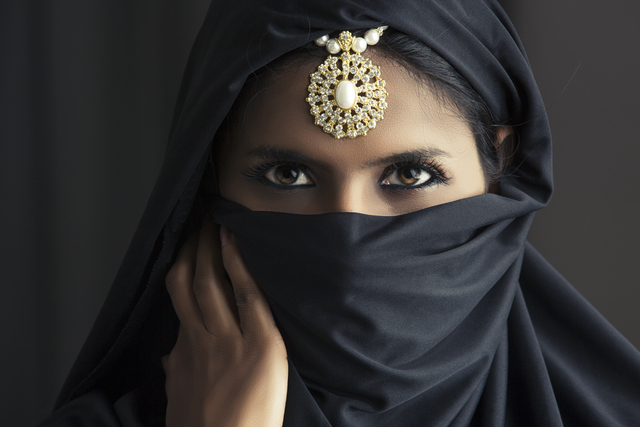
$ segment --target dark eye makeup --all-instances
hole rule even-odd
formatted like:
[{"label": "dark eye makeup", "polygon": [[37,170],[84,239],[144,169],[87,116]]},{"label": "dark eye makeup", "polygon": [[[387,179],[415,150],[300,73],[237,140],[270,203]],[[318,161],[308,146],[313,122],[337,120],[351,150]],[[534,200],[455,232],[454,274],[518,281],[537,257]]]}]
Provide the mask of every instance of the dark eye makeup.
[{"label": "dark eye makeup", "polygon": [[[442,165],[433,158],[416,156],[402,156],[404,157],[386,167],[379,181],[380,187],[385,190],[400,191],[421,189],[440,184],[445,184],[450,180],[444,173]],[[248,171],[243,173],[248,179],[256,180],[262,184],[278,190],[288,191],[308,189],[315,186],[307,165],[295,161],[274,159],[265,157],[250,166]]]},{"label": "dark eye makeup", "polygon": [[[419,189],[425,188],[440,184],[446,184],[450,178],[445,175],[443,165],[432,158],[426,157],[410,156],[387,167],[384,172],[380,184],[382,188],[401,191]],[[391,182],[396,181],[396,183]]]},{"label": "dark eye makeup", "polygon": [[[307,166],[297,162],[285,161],[265,160],[251,166],[249,171],[244,173],[247,178],[256,180],[262,184],[286,191],[307,188],[315,186],[309,175]],[[273,178],[281,180],[281,185],[268,178]],[[303,176],[309,183],[303,184],[298,183],[298,181],[304,181]]]}]

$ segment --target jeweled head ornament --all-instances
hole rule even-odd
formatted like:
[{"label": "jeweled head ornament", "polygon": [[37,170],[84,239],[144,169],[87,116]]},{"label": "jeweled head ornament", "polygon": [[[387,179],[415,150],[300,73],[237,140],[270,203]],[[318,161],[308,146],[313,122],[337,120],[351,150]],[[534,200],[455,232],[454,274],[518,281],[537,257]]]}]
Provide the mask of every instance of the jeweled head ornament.
[{"label": "jeweled head ornament", "polygon": [[[330,38],[326,35],[315,40],[316,45],[324,46],[331,55],[318,67],[317,71],[311,74],[308,96],[306,100],[311,107],[310,112],[315,118],[315,124],[338,139],[345,137],[354,138],[360,135],[366,135],[369,130],[375,128],[378,122],[383,119],[384,111],[387,107],[385,81],[381,78],[380,67],[372,64],[371,60],[362,56],[368,45],[375,45],[387,26],[368,30],[363,37],[354,37],[349,31],[344,31],[336,38]],[[340,56],[334,56],[341,52]]]}]

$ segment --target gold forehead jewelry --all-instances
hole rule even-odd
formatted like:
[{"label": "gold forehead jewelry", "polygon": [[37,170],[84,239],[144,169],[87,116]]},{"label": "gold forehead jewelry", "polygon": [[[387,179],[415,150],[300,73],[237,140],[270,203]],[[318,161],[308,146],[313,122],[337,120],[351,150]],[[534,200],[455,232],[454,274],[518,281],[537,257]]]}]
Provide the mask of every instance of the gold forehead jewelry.
[{"label": "gold forehead jewelry", "polygon": [[[336,38],[330,38],[326,35],[315,40],[317,46],[325,46],[330,55],[310,77],[309,94],[306,100],[311,107],[310,112],[315,118],[315,124],[338,139],[345,137],[354,138],[360,135],[366,135],[369,130],[375,128],[378,122],[383,119],[384,111],[387,107],[385,81],[381,78],[380,67],[372,64],[371,60],[362,56],[368,45],[375,45],[387,26],[368,30],[363,37],[355,37],[348,31],[344,31]],[[341,52],[341,56],[333,56]]]}]

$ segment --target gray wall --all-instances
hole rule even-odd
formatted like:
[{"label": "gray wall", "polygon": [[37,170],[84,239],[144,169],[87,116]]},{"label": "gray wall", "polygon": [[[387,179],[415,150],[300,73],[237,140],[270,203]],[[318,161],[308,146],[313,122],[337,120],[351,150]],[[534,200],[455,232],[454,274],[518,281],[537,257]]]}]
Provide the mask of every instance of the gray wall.
[{"label": "gray wall", "polygon": [[[11,0],[0,3],[0,271],[2,275],[0,322],[3,350],[0,354],[0,419],[3,425],[33,425],[45,416],[98,311],[141,214],[161,161],[172,109],[184,63],[209,0],[170,1],[148,0],[61,0],[46,2]],[[640,257],[639,236],[640,168],[636,167],[640,144],[635,128],[640,116],[639,7],[637,0],[536,0],[505,0],[526,46],[550,114],[555,140],[556,193],[550,207],[538,215],[531,234],[532,242],[615,326],[640,348],[639,280],[634,270]]]},{"label": "gray wall", "polygon": [[0,2],[0,271],[2,275],[2,296],[0,300],[0,324],[3,348],[0,352],[0,424],[8,426],[33,425],[45,417],[96,316],[141,215],[160,166],[177,91],[188,54],[210,0],[169,1],[151,0],[9,0]]},{"label": "gray wall", "polygon": [[636,0],[536,0],[535,2],[516,1],[516,25],[522,38],[547,107],[554,139],[554,171],[555,193],[550,206],[537,214],[529,239],[575,287],[617,328],[640,349],[640,276],[638,272],[640,260],[640,135],[638,128],[640,117],[640,3]]}]

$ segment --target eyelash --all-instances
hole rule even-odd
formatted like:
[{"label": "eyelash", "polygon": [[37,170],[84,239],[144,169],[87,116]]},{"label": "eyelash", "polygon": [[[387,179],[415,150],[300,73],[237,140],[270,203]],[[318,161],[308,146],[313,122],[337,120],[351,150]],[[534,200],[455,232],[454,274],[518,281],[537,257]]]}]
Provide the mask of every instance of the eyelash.
[{"label": "eyelash", "polygon": [[432,176],[428,181],[420,185],[414,186],[408,186],[393,184],[383,186],[383,188],[396,191],[412,190],[425,188],[440,184],[445,184],[450,180],[446,176],[442,164],[431,158],[417,157],[410,157],[400,162],[394,163],[386,168],[383,174],[383,180],[388,177],[393,173],[398,170],[409,167],[414,167],[425,171]]},{"label": "eyelash", "polygon": [[300,163],[288,161],[282,161],[265,159],[257,164],[251,166],[249,172],[243,174],[249,179],[254,179],[265,185],[270,186],[278,190],[284,191],[288,191],[312,187],[312,185],[284,186],[276,184],[265,178],[264,176],[271,168],[281,166],[287,166],[301,170],[304,174],[308,172],[308,167]]},{"label": "eyelash", "polygon": [[[424,183],[416,186],[391,184],[380,186],[386,190],[396,191],[415,190],[425,188],[440,184],[446,184],[450,178],[446,177],[441,164],[433,159],[421,157],[409,157],[402,161],[394,163],[385,169],[381,181],[385,179],[398,170],[412,166],[425,171],[431,175],[431,179]],[[308,167],[300,163],[289,161],[283,161],[266,159],[256,164],[251,166],[249,171],[243,174],[249,179],[253,179],[257,180],[263,184],[273,187],[278,190],[288,191],[311,187],[314,185],[306,185],[288,186],[276,184],[265,178],[265,174],[273,167],[286,166],[297,169],[308,175]]]}]

